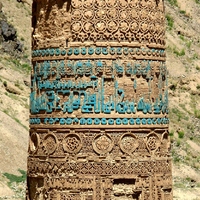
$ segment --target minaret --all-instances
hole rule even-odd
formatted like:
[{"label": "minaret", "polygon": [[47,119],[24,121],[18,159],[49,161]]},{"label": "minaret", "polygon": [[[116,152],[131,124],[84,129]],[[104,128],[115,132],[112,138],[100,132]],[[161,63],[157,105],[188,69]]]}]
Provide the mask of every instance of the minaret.
[{"label": "minaret", "polygon": [[168,132],[168,102],[165,42],[165,23],[164,0],[41,0],[33,0],[33,7],[32,26],[33,30],[32,41],[32,62],[30,108],[30,135],[27,180],[27,200],[138,200],[172,200],[172,172],[170,150],[170,140]]}]

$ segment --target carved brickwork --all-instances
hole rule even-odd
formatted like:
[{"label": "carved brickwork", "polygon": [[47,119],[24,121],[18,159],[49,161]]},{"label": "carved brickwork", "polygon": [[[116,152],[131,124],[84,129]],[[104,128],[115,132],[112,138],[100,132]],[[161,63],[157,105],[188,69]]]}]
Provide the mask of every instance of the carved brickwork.
[{"label": "carved brickwork", "polygon": [[30,129],[28,165],[27,200],[48,199],[65,200],[172,200],[172,179],[170,149],[170,140],[168,132],[168,107],[167,74],[165,52],[165,24],[163,0],[55,0],[33,0],[33,30],[31,88],[30,101]]},{"label": "carved brickwork", "polygon": [[74,0],[72,3],[72,37],[73,41],[80,41],[84,42],[86,40],[95,42],[99,40],[108,42],[116,41],[120,42],[125,41],[134,42],[138,42],[157,43],[163,45],[165,44],[165,27],[164,29],[165,18],[163,14],[164,10],[163,3],[161,2],[156,2],[156,0],[147,0],[149,1],[141,0],[142,1],[134,0],[111,0],[99,0],[101,1],[90,0],[82,1],[78,0]]}]

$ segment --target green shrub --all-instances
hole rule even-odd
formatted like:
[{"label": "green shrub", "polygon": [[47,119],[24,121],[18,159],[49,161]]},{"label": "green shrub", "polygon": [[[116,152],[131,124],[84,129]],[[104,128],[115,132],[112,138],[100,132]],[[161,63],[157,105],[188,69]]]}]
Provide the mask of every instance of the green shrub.
[{"label": "green shrub", "polygon": [[198,59],[199,57],[197,53],[194,53],[192,57],[194,59]]},{"label": "green shrub", "polygon": [[19,171],[21,175],[19,176],[13,174],[7,173],[2,174],[9,180],[9,184],[8,182],[9,185],[14,182],[18,183],[23,182],[25,182],[26,178],[26,171],[18,169],[18,171]]},{"label": "green shrub", "polygon": [[184,137],[185,133],[183,131],[179,131],[178,133],[178,137],[182,139]]},{"label": "green shrub", "polygon": [[200,119],[200,110],[195,109],[194,112],[195,117],[199,119]]},{"label": "green shrub", "polygon": [[180,13],[185,15],[186,13],[186,11],[185,10],[181,10],[179,11]]},{"label": "green shrub", "polygon": [[199,90],[200,89],[200,85],[199,84],[195,87]]},{"label": "green shrub", "polygon": [[174,46],[173,50],[174,51],[172,52],[178,56],[184,56],[185,54],[185,50],[183,48],[181,51],[177,50]]},{"label": "green shrub", "polygon": [[169,132],[169,136],[173,137],[174,135],[174,131],[170,131],[172,132]]},{"label": "green shrub", "polygon": [[180,56],[184,56],[185,55],[185,51],[186,50],[182,49],[179,55]]},{"label": "green shrub", "polygon": [[185,39],[183,35],[180,35],[180,38],[183,42]]},{"label": "green shrub", "polygon": [[[177,0],[169,0],[167,1],[171,4],[170,5],[174,6],[178,6]],[[198,0],[196,0],[196,1],[197,1]]]},{"label": "green shrub", "polygon": [[167,22],[167,24],[169,28],[169,30],[172,30],[174,24],[174,20],[168,13],[166,16]]},{"label": "green shrub", "polygon": [[173,157],[174,162],[177,163],[175,162],[180,162],[181,159],[179,159],[181,158],[177,155]]},{"label": "green shrub", "polygon": [[6,88],[7,86],[7,82],[5,81],[4,80],[3,84]]},{"label": "green shrub", "polygon": [[188,41],[186,44],[187,48],[190,49],[192,44],[192,41]]},{"label": "green shrub", "polygon": [[28,64],[22,64],[22,69],[23,69],[29,72],[31,71],[31,66]]},{"label": "green shrub", "polygon": [[198,66],[196,66],[196,70],[200,71],[200,67]]},{"label": "green shrub", "polygon": [[200,0],[195,0],[195,3],[200,4]]},{"label": "green shrub", "polygon": [[176,142],[176,146],[179,147],[181,145],[181,141],[178,139]]}]

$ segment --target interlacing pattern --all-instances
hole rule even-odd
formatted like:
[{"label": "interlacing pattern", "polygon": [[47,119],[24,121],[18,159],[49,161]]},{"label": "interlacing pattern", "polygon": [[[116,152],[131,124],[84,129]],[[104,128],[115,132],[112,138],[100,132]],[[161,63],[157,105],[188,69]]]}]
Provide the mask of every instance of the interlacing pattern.
[{"label": "interlacing pattern", "polygon": [[149,0],[148,1],[142,0],[111,0],[87,0],[83,1],[79,0],[72,0],[72,23],[71,28],[73,41],[102,41],[116,41],[120,42],[125,41],[134,42],[157,43],[155,44],[165,45],[165,40],[164,36],[165,34],[165,19],[163,13],[164,9],[163,2],[161,1]]}]

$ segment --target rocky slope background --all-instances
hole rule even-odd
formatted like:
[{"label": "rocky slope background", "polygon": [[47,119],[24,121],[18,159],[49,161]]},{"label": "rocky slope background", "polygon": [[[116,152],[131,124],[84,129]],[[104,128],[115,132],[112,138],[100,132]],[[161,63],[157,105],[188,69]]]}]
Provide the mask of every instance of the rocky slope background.
[{"label": "rocky slope background", "polygon": [[[167,64],[169,72],[169,80],[170,112],[169,116],[171,121],[170,126],[170,134],[172,145],[173,171],[174,195],[174,200],[200,200],[200,0],[165,0],[166,9],[167,39]],[[28,145],[28,126],[29,110],[30,74],[31,64],[30,60],[31,32],[31,0],[4,0],[0,2],[0,102],[0,199],[7,199],[11,200],[18,199],[25,199],[26,162]]]}]

